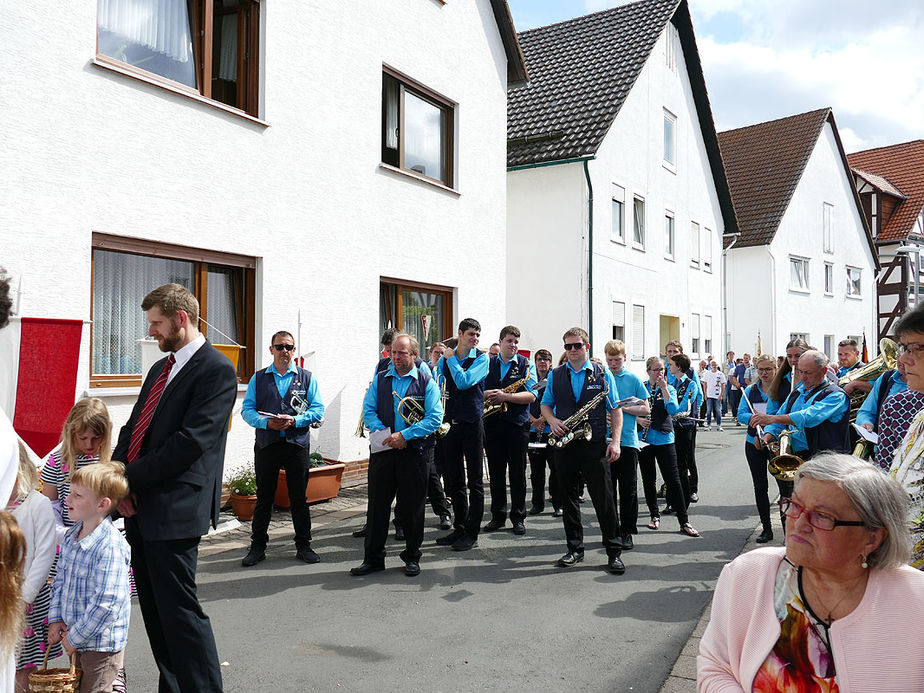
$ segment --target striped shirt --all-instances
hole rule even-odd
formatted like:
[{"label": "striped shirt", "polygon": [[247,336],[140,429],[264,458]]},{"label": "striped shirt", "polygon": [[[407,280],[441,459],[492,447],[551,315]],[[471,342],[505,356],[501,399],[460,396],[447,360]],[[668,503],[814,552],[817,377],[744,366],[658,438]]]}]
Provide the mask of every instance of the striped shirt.
[{"label": "striped shirt", "polygon": [[61,544],[57,575],[54,579],[49,617],[51,623],[61,621],[66,624],[68,641],[79,651],[118,652],[124,649],[128,636],[130,609],[129,576],[130,549],[108,516],[90,535],[78,542],[82,523],[78,522],[67,533]]}]

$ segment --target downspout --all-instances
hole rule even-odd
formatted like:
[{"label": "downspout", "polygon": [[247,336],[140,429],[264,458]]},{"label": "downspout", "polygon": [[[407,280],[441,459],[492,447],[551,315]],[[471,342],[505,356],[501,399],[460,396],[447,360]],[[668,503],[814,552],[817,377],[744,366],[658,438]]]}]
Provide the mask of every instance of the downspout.
[{"label": "downspout", "polygon": [[588,306],[588,334],[591,342],[589,354],[593,356],[594,331],[593,314],[593,252],[594,248],[593,243],[593,187],[589,173],[588,160],[584,159],[583,164],[584,172],[588,188],[588,294],[587,298]]},{"label": "downspout", "polygon": [[775,257],[772,252],[770,244],[768,244],[767,251],[771,261],[771,281],[770,286],[771,308],[771,345],[774,350],[766,353],[775,354],[777,349],[775,340],[776,338],[776,321],[778,317],[776,311],[776,266]]},{"label": "downspout", "polygon": [[[727,306],[728,302],[727,295],[727,253],[733,248],[740,236],[740,232],[736,232],[731,234],[722,234],[723,243],[722,258],[722,313],[723,323],[722,327],[723,333],[723,342],[725,342],[725,354],[730,350],[728,325],[727,320]],[[724,239],[728,236],[732,236],[732,241],[726,249],[724,246]]]}]

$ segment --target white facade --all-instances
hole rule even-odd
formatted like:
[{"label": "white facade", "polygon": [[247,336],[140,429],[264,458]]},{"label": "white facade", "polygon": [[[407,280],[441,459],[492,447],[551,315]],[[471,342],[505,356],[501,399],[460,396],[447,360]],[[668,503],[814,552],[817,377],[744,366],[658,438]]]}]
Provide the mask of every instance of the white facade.
[{"label": "white facade", "polygon": [[[739,354],[745,352],[756,353],[759,330],[763,352],[775,355],[784,355],[786,344],[793,334],[804,336],[809,343],[836,359],[836,344],[843,339],[866,334],[871,358],[876,352],[876,276],[875,263],[854,196],[852,180],[842,161],[830,120],[825,124],[772,242],[768,245],[731,249],[728,254],[728,328],[731,348]],[[848,295],[848,267],[859,280],[859,295]],[[807,261],[807,288],[797,273],[796,265]],[[825,248],[825,214],[830,214],[832,233]],[[830,273],[826,288],[826,272]]]},{"label": "white facade", "polygon": [[[295,333],[319,384],[328,414],[315,446],[324,456],[346,462],[368,457],[368,444],[352,436],[378,352],[380,278],[388,277],[451,287],[453,322],[470,315],[480,319],[487,337],[504,325],[506,56],[489,2],[282,2],[270,0],[261,3],[259,122],[96,65],[96,2],[64,3],[52,11],[43,3],[18,3],[0,16],[4,71],[0,108],[8,117],[0,135],[0,168],[5,172],[0,221],[4,250],[1,263],[21,286],[21,316],[91,319],[91,235],[96,232],[256,257],[256,366],[269,365],[269,336],[281,328]],[[400,72],[454,103],[454,191],[381,166],[383,66]],[[139,388],[90,388],[90,332],[84,329],[76,393],[104,397],[118,429],[126,420]],[[252,458],[253,433],[239,417],[237,403],[226,467]],[[452,35],[452,50],[434,49]]]},{"label": "white facade", "polygon": [[[684,60],[670,66],[666,58],[667,41],[675,42],[672,55],[682,55],[675,29],[668,24],[596,154],[587,164],[593,195],[593,352],[602,358],[604,342],[612,338],[621,303],[624,315],[622,330],[631,370],[644,374],[644,358],[662,353],[666,340],[680,338],[688,355],[697,360],[720,350],[721,320],[721,240],[724,224]],[[521,344],[533,349],[548,348],[558,359],[563,331],[572,326],[588,327],[588,189],[583,162],[510,170],[507,185],[508,262],[507,291],[508,315],[524,332]],[[633,208],[635,199],[644,200],[646,235],[643,246],[634,242]],[[664,120],[671,115],[675,120],[674,163],[665,162]],[[623,197],[623,239],[613,235],[614,197]],[[666,215],[673,218],[674,246],[672,257],[666,250]],[[694,222],[698,228],[698,243],[692,242]]]}]

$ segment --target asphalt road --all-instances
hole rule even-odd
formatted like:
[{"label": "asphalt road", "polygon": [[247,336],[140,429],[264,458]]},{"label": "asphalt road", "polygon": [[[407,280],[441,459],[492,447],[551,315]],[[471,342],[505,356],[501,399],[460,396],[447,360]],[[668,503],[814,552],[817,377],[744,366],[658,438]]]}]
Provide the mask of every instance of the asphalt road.
[{"label": "asphalt road", "polygon": [[[316,527],[313,545],[323,562],[313,566],[296,563],[290,538],[272,540],[266,561],[251,569],[241,569],[242,548],[228,541],[229,550],[201,557],[198,574],[201,600],[214,625],[226,692],[298,691],[397,691],[554,690],[572,687],[585,691],[658,692],[702,613],[722,566],[740,553],[757,522],[749,476],[743,454],[744,429],[729,428],[723,433],[699,433],[700,503],[691,506],[691,521],[703,534],[698,540],[680,535],[676,518],[664,515],[660,531],[646,530],[647,513],[642,502],[635,550],[622,554],[628,570],[622,577],[608,574],[590,501],[584,505],[586,561],[571,570],[553,565],[565,549],[561,521],[548,513],[527,519],[527,535],[518,538],[508,531],[480,535],[478,548],[461,554],[433,545],[438,532],[429,510],[419,578],[404,577],[398,543],[391,541],[386,571],[358,579],[347,572],[362,561],[362,540],[349,536],[363,521],[361,514]],[[158,678],[136,603],[125,661],[131,693],[156,691]]]}]

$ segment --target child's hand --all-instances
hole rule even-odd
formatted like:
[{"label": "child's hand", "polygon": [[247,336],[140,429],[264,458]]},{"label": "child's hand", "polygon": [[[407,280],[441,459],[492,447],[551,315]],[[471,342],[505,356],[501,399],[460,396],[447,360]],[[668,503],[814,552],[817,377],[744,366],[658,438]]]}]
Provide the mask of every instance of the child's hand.
[{"label": "child's hand", "polygon": [[63,636],[66,632],[66,626],[64,622],[58,621],[49,624],[48,631],[48,642],[50,645],[54,645],[60,642]]},{"label": "child's hand", "polygon": [[65,630],[65,634],[61,641],[63,648],[68,656],[72,656],[76,652],[76,648],[72,646],[68,639]]}]

